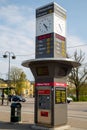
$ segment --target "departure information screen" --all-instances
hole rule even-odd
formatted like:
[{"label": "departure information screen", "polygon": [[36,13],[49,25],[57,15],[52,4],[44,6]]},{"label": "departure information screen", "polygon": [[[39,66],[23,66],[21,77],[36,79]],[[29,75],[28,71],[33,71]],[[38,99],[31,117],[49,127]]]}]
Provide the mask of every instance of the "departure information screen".
[{"label": "departure information screen", "polygon": [[36,67],[36,70],[37,76],[48,76],[49,75],[49,71],[47,66],[42,66],[44,67]]},{"label": "departure information screen", "polygon": [[56,87],[55,90],[55,104],[61,104],[66,103],[66,88],[60,87]]},{"label": "departure information screen", "polygon": [[54,34],[52,33],[48,34],[46,34],[39,36],[36,37],[36,58],[46,58],[53,57],[54,47],[53,48],[54,38]]}]

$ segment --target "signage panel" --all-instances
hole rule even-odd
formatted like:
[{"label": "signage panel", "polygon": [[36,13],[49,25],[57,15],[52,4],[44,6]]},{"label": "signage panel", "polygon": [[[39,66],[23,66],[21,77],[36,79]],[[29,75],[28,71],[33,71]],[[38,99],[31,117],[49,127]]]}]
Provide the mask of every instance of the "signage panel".
[{"label": "signage panel", "polygon": [[66,17],[66,10],[61,7],[57,4],[52,2],[53,3],[51,3],[47,5],[36,9],[36,18],[40,17],[44,15],[50,14],[51,13],[55,13],[60,16],[65,17]]},{"label": "signage panel", "polygon": [[41,86],[45,86],[43,87],[47,86],[45,87],[49,86],[53,86],[57,87],[58,86],[63,87],[67,87],[67,84],[66,83],[58,82],[41,82],[43,83],[40,82],[35,84],[36,87]]},{"label": "signage panel", "polygon": [[56,34],[52,33],[49,33],[51,34],[47,34],[39,36],[36,37],[36,58],[43,58],[48,57],[46,58],[50,57],[48,58],[55,57],[66,57],[66,38],[60,35],[55,33]]},{"label": "signage panel", "polygon": [[41,111],[41,116],[48,117],[48,112],[44,111]]},{"label": "signage panel", "polygon": [[54,13],[58,16],[63,17],[61,18],[66,18],[66,10],[56,4],[54,4]]},{"label": "signage panel", "polygon": [[54,51],[55,49],[54,54],[55,52],[54,56],[57,57],[66,57],[66,38],[60,35],[55,33],[54,44]]},{"label": "signage panel", "polygon": [[38,94],[50,94],[50,90],[38,90]]},{"label": "signage panel", "polygon": [[44,15],[46,15],[50,13],[54,12],[54,4],[52,2],[51,4],[44,6],[40,8],[36,9],[36,18],[40,17]]},{"label": "signage panel", "polygon": [[55,90],[55,104],[61,104],[66,103],[66,89],[61,87],[56,87]]},{"label": "signage panel", "polygon": [[49,57],[53,57],[53,53],[54,47],[53,48],[54,38],[53,33],[49,33],[51,34],[47,34],[39,36],[36,37],[36,58],[42,58]]}]

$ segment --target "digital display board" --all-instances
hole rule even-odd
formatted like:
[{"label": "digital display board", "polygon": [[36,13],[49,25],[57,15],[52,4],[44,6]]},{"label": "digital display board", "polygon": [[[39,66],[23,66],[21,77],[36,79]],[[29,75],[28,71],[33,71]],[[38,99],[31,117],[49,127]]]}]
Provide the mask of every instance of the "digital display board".
[{"label": "digital display board", "polygon": [[66,38],[60,35],[55,33],[54,44],[54,48],[55,52],[54,50],[55,55],[54,53],[55,57],[64,57],[65,59],[66,55]]},{"label": "digital display board", "polygon": [[60,87],[56,87],[55,90],[55,104],[61,104],[66,103],[66,88]]},{"label": "digital display board", "polygon": [[40,67],[36,67],[36,70],[37,76],[48,76],[49,75],[49,71],[47,66],[44,66]]},{"label": "digital display board", "polygon": [[54,34],[52,33],[48,33],[50,34],[47,34],[39,36],[36,37],[36,58],[43,58],[48,57],[46,58],[50,57],[53,57],[54,53],[53,55],[54,49],[54,44],[53,46],[54,42]]}]

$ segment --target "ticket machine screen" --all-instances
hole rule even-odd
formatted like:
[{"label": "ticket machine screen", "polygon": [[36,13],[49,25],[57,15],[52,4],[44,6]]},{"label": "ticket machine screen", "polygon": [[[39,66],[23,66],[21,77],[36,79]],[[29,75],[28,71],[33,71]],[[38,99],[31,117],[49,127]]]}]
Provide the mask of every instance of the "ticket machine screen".
[{"label": "ticket machine screen", "polygon": [[39,103],[38,106],[39,104],[39,109],[50,109],[50,95],[39,95]]},{"label": "ticket machine screen", "polygon": [[50,96],[50,90],[39,90],[38,93],[38,108],[41,109],[50,109],[50,99],[51,101]]}]

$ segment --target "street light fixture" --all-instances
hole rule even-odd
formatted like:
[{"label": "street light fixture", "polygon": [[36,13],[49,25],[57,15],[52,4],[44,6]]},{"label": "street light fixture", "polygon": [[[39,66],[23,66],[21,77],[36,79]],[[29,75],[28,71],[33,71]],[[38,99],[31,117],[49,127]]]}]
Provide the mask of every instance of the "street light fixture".
[{"label": "street light fixture", "polygon": [[[13,52],[6,51],[4,55],[3,54],[3,58],[7,58],[8,56],[9,61],[8,74],[8,95],[9,97],[9,92],[10,80],[10,62],[11,58],[14,59],[16,59],[16,57]],[[9,103],[8,98],[7,100],[7,106]]]}]

